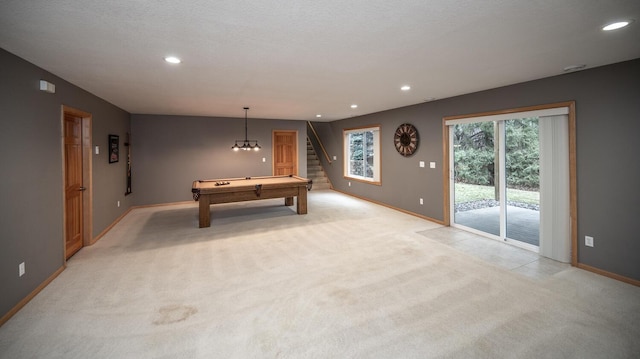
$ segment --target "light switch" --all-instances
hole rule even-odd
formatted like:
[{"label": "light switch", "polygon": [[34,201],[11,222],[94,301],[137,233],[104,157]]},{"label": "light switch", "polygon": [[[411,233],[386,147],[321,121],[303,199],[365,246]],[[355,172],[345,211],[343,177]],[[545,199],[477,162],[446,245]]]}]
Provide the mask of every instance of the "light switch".
[{"label": "light switch", "polygon": [[426,167],[425,166],[425,162],[424,161],[420,161],[419,163],[419,167],[422,168]]},{"label": "light switch", "polygon": [[432,169],[436,168],[436,163],[434,162],[430,162],[430,168]]},{"label": "light switch", "polygon": [[266,158],[263,157],[262,160],[263,163],[266,162]]},{"label": "light switch", "polygon": [[334,161],[337,160],[337,156],[333,156],[333,159]]},{"label": "light switch", "polygon": [[95,154],[98,155],[99,153],[99,146],[95,146]]}]

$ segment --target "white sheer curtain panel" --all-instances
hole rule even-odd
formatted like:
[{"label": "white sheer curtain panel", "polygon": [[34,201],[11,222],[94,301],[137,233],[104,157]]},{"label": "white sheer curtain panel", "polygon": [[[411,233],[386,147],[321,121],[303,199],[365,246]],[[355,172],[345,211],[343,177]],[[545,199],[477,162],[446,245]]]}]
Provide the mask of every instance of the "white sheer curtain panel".
[{"label": "white sheer curtain panel", "polygon": [[567,263],[571,260],[570,204],[569,135],[568,116],[563,114],[551,116],[539,117],[540,165],[540,237],[539,254],[558,261]]}]

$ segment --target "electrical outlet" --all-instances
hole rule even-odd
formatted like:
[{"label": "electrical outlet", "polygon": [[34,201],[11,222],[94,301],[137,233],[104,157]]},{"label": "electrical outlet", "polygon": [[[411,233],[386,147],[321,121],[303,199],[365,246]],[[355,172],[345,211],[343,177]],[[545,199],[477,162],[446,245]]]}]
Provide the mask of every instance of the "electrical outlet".
[{"label": "electrical outlet", "polygon": [[264,163],[266,162],[266,158],[263,157],[262,160],[263,164]]},{"label": "electrical outlet", "polygon": [[419,201],[420,205],[423,205],[423,198],[420,198]]},{"label": "electrical outlet", "polygon": [[585,246],[592,247],[594,247],[594,238],[590,236],[585,236]]},{"label": "electrical outlet", "polygon": [[23,276],[24,275],[26,271],[25,267],[25,263],[23,262],[19,264],[19,277]]},{"label": "electrical outlet", "polygon": [[337,156],[333,156],[333,159],[334,161],[337,160]]},{"label": "electrical outlet", "polygon": [[430,167],[431,169],[435,169],[436,167],[436,162],[430,162]]},{"label": "electrical outlet", "polygon": [[424,168],[425,166],[425,162],[423,161],[419,161],[419,166],[420,168]]},{"label": "electrical outlet", "polygon": [[117,201],[117,207],[120,207],[120,201]]},{"label": "electrical outlet", "polygon": [[348,186],[350,187],[351,186],[351,182],[348,182]]}]

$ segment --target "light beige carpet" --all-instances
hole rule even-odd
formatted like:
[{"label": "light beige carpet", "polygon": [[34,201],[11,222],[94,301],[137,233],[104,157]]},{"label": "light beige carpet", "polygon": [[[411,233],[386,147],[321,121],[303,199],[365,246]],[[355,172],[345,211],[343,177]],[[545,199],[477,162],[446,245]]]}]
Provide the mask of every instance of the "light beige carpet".
[{"label": "light beige carpet", "polygon": [[533,280],[482,261],[428,238],[428,230],[441,227],[434,223],[330,191],[309,192],[309,215],[295,215],[295,208],[284,207],[280,199],[212,206],[212,228],[198,229],[196,203],[134,210],[95,245],[83,249],[69,261],[67,269],[0,329],[0,358],[627,358],[640,357],[640,288],[572,268],[541,280]]}]

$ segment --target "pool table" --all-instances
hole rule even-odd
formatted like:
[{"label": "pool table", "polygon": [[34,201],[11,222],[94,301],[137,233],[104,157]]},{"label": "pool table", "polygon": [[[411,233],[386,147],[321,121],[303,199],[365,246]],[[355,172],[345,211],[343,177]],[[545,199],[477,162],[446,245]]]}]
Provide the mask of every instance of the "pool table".
[{"label": "pool table", "polygon": [[297,197],[297,214],[307,214],[307,192],[312,186],[312,180],[292,175],[285,176],[268,176],[210,180],[197,180],[193,182],[192,191],[194,200],[199,202],[199,228],[210,227],[210,205],[214,204],[256,200],[278,198],[285,198],[285,206],[293,206],[293,197]]}]

